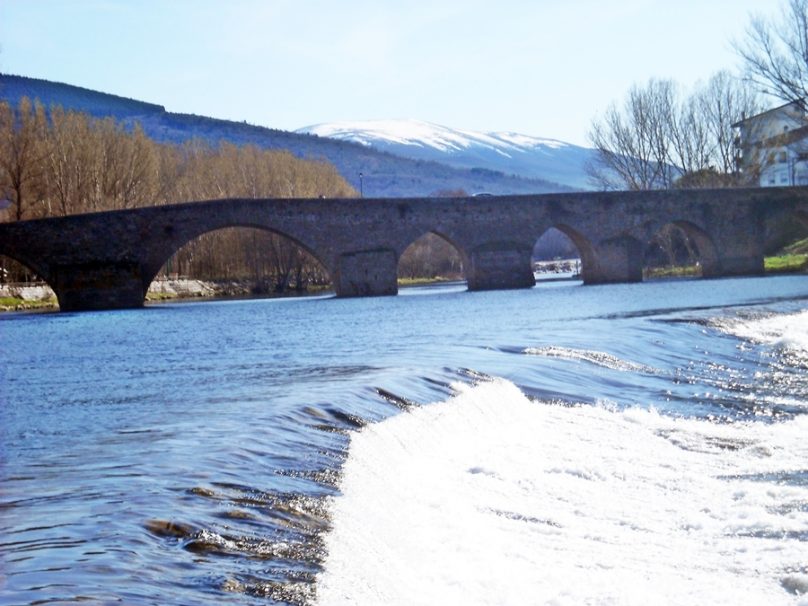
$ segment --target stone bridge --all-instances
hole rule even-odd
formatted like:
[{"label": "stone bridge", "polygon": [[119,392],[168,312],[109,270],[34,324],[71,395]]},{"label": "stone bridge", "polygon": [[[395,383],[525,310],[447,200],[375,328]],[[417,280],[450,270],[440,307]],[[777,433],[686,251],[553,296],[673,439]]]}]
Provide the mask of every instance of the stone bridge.
[{"label": "stone bridge", "polygon": [[808,187],[742,189],[580,193],[454,198],[380,199],[230,199],[134,209],[0,224],[0,253],[31,268],[55,290],[62,311],[141,307],[151,282],[169,258],[187,242],[209,231],[236,226],[266,229],[288,237],[319,260],[331,276],[337,296],[391,295],[397,293],[397,267],[400,256],[412,242],[430,231],[446,239],[461,253],[469,290],[520,288],[535,285],[530,256],[536,240],[552,226],[566,234],[576,244],[582,259],[582,277],[585,284],[642,281],[643,254],[648,243],[665,224],[681,226],[698,247],[704,277],[755,275],[763,274],[763,250],[797,221],[808,227]]}]

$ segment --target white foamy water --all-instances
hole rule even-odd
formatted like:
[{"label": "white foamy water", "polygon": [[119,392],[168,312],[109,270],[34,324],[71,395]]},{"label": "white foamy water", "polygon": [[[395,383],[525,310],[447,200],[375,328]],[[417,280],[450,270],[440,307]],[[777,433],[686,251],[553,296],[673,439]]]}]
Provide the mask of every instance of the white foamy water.
[{"label": "white foamy water", "polygon": [[572,360],[578,360],[587,362],[615,370],[637,372],[643,372],[651,374],[657,374],[657,370],[648,366],[627,361],[611,355],[602,352],[583,350],[554,346],[548,346],[537,348],[527,348],[523,351],[526,355],[530,355],[562,358]]},{"label": "white foamy water", "polygon": [[508,381],[497,380],[463,388],[449,401],[417,409],[366,427],[353,436],[341,483],[342,495],[331,502],[333,529],[326,537],[328,556],[318,582],[318,604],[555,604],[661,604],[808,605],[808,462],[808,415],[777,423],[716,424],[706,420],[675,419],[640,409],[619,410],[593,406],[569,407],[532,402]]},{"label": "white foamy water", "polygon": [[729,333],[742,338],[788,350],[808,356],[808,310],[793,314],[774,315],[765,318],[750,320],[723,320],[718,323],[719,327]]}]

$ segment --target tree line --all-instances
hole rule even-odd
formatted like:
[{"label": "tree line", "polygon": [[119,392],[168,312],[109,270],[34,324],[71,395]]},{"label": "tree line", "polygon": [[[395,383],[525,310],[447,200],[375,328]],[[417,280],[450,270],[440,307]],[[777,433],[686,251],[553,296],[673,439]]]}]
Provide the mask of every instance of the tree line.
[{"label": "tree line", "polygon": [[736,149],[733,124],[758,112],[761,106],[758,95],[748,82],[723,71],[713,76],[707,83],[696,85],[692,91],[686,92],[673,80],[651,79],[646,85],[633,85],[621,104],[612,103],[601,116],[593,120],[589,134],[590,141],[598,151],[597,160],[587,170],[598,188],[640,190],[680,187],[692,188],[737,186],[755,182],[755,174],[739,172],[735,161]]},{"label": "tree line", "polygon": [[[288,152],[247,146],[239,147],[222,141],[216,148],[196,140],[180,145],[161,144],[149,138],[138,125],[128,128],[112,118],[96,119],[83,113],[52,107],[47,110],[40,104],[23,98],[15,108],[6,102],[0,103],[0,199],[5,200],[7,220],[23,220],[219,198],[281,198],[354,197],[356,192],[330,163],[298,159]],[[266,231],[229,229],[206,234],[185,246],[167,263],[167,272],[200,279],[250,280],[258,291],[282,292],[328,282],[328,276],[314,259],[284,237]],[[28,270],[6,260],[7,278],[13,281],[24,277]]]},{"label": "tree line", "polygon": [[737,143],[733,125],[760,112],[773,101],[798,104],[808,111],[808,0],[785,0],[778,17],[753,16],[742,38],[732,42],[742,64],[742,71],[736,74],[723,70],[688,91],[672,79],[651,78],[647,83],[633,85],[620,103],[614,102],[592,121],[588,139],[598,151],[598,159],[588,170],[593,183],[600,188],[641,190],[650,189],[741,186],[755,184],[768,157],[745,159],[745,171],[741,172],[737,163]]},{"label": "tree line", "polygon": [[357,195],[330,163],[298,159],[288,152],[247,146],[240,147],[224,142],[215,147],[196,140],[181,145],[161,144],[149,138],[137,124],[130,128],[111,118],[97,119],[83,113],[53,107],[46,111],[41,104],[23,98],[16,108],[0,101],[0,191],[11,204],[12,219],[19,220],[227,197],[347,197]]}]

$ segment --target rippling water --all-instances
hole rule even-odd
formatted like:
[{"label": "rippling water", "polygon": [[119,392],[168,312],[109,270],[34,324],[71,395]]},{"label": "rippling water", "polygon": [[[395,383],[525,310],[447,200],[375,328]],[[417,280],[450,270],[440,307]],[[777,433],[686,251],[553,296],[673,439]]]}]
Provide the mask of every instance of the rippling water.
[{"label": "rippling water", "polygon": [[547,283],[525,291],[470,293],[458,286],[406,290],[400,297],[344,300],[325,298],[172,304],[131,311],[76,314],[7,314],[0,317],[0,597],[1,603],[252,604],[586,604],[808,604],[808,441],[808,277],[785,277],[582,287],[576,282]]}]

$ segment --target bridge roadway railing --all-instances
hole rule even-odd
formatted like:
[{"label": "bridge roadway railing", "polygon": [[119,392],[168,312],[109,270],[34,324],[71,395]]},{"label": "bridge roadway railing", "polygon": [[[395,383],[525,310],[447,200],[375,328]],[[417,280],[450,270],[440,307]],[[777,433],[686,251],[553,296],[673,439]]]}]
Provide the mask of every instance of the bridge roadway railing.
[{"label": "bridge roadway railing", "polygon": [[373,296],[396,294],[398,261],[405,249],[419,237],[432,231],[449,241],[460,253],[470,290],[521,288],[534,285],[530,254],[536,241],[548,228],[555,227],[570,237],[581,253],[583,282],[587,284],[641,281],[645,246],[663,226],[673,223],[686,231],[699,248],[704,276],[757,275],[763,273],[763,250],[797,222],[808,224],[808,187],[705,190],[680,190],[641,192],[600,192],[456,198],[362,199],[228,199],[133,209],[0,224],[0,253],[31,268],[55,290],[62,311],[141,307],[151,281],[169,258],[186,243],[204,233],[228,227],[251,227],[269,230],[288,237],[319,260],[330,274],[337,296]]}]

